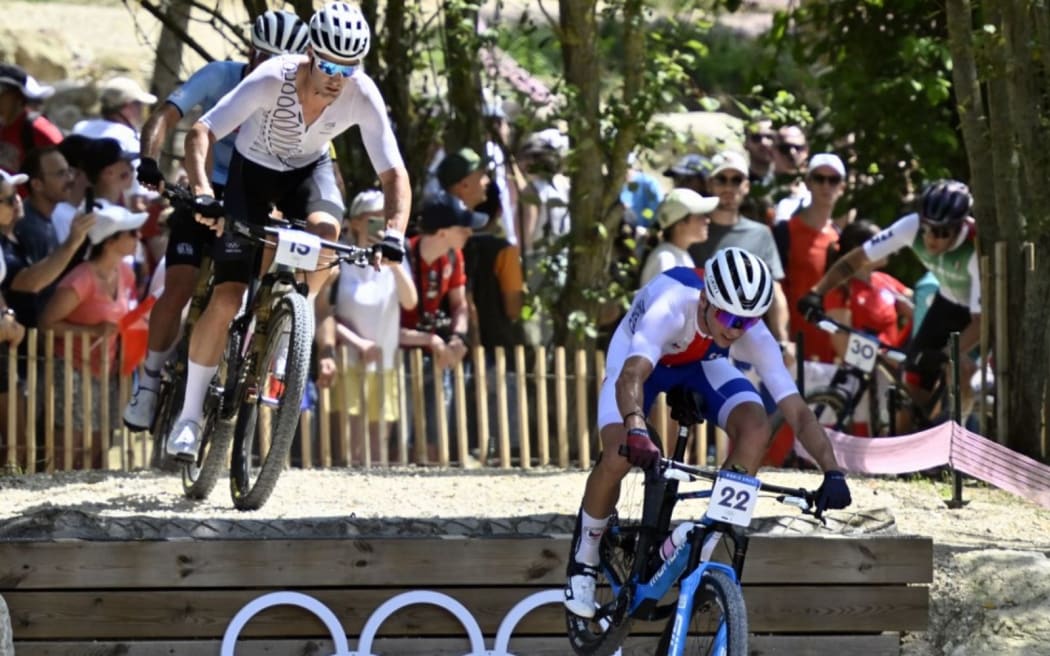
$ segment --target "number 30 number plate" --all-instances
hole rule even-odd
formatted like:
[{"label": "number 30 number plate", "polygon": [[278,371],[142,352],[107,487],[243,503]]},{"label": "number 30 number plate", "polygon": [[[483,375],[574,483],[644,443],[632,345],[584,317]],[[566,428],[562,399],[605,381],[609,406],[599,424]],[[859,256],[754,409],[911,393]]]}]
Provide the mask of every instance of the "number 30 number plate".
[{"label": "number 30 number plate", "polygon": [[749,525],[757,503],[760,484],[759,480],[753,477],[733,471],[724,470],[719,473],[712,491],[712,495],[706,514],[708,518],[745,527]]},{"label": "number 30 number plate", "polygon": [[850,333],[848,340],[847,347],[844,357],[845,362],[869,374],[875,368],[878,352],[878,342],[864,336],[854,333]]}]

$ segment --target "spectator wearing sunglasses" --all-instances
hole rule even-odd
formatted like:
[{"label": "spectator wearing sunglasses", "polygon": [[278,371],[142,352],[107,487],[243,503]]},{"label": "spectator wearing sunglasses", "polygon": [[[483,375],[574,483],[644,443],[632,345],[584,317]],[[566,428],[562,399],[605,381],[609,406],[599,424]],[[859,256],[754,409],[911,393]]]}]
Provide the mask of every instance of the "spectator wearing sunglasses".
[{"label": "spectator wearing sunglasses", "polygon": [[748,159],[745,154],[731,149],[717,153],[711,160],[713,167],[708,183],[712,195],[717,197],[718,205],[710,214],[711,222],[708,228],[708,240],[691,244],[689,251],[695,262],[704,262],[720,249],[731,247],[741,248],[759,257],[770,270],[773,281],[773,299],[767,318],[769,328],[776,340],[786,347],[790,338],[787,328],[789,315],[787,302],[781,284],[784,274],[784,269],[771,233],[766,226],[741,214],[740,209],[749,190]]},{"label": "spectator wearing sunglasses", "polygon": [[818,153],[811,158],[805,180],[806,187],[810,194],[810,202],[799,208],[790,219],[774,224],[773,235],[785,269],[784,288],[790,311],[789,331],[791,335],[803,334],[805,359],[828,363],[833,362],[835,355],[829,334],[808,321],[797,307],[798,302],[824,274],[827,268],[827,250],[838,241],[839,232],[832,220],[834,207],[844,190],[845,166],[837,155],[830,153]]},{"label": "spectator wearing sunglasses", "polygon": [[[770,428],[764,404],[751,381],[729,361],[729,356],[752,363],[786,419],[825,474],[815,502],[818,508],[844,508],[851,503],[850,491],[823,428],[797,390],[793,379],[782,361],[780,348],[761,319],[773,302],[773,278],[764,261],[739,247],[716,251],[702,269],[677,267],[658,275],[637,293],[626,316],[620,323],[609,345],[605,377],[598,400],[598,423],[603,454],[590,473],[575,528],[568,566],[564,603],[569,611],[585,619],[595,616],[594,596],[601,539],[616,505],[620,482],[633,466],[649,469],[657,464],[661,452],[648,433],[646,421],[657,395],[679,389],[700,397],[700,415],[726,429],[733,449],[723,468],[755,474],[769,444]],[[620,446],[627,446],[626,457],[619,454]]]},{"label": "spectator wearing sunglasses", "polygon": [[[823,312],[823,296],[848,279],[853,272],[909,247],[929,271],[935,274],[941,285],[909,347],[906,382],[918,393],[931,390],[941,373],[950,333],[960,331],[961,378],[968,381],[978,366],[969,354],[978,345],[981,310],[980,288],[975,221],[970,214],[973,200],[968,187],[957,180],[940,180],[925,186],[921,196],[918,211],[906,215],[845,255],[798,300],[798,310],[806,316]],[[964,415],[967,411],[972,395],[969,385],[962,385]]]},{"label": "spectator wearing sunglasses", "polygon": [[777,130],[773,159],[774,181],[771,196],[772,200],[777,206],[774,213],[774,222],[788,218],[804,197],[808,194],[802,179],[809,152],[809,148],[805,133],[798,125],[784,125]]},{"label": "spectator wearing sunglasses", "polygon": [[741,207],[741,214],[759,222],[772,225],[774,204],[772,198],[776,180],[773,167],[774,151],[777,135],[769,118],[759,118],[748,125],[745,131],[744,149],[748,156],[749,164],[748,176],[750,189]]},{"label": "spectator wearing sunglasses", "polygon": [[[261,64],[189,129],[186,139],[186,167],[190,185],[197,195],[215,196],[207,165],[213,143],[237,130],[224,197],[225,213],[234,220],[255,224],[265,221],[273,204],[287,217],[305,219],[308,231],[327,240],[338,240],[345,208],[329,152],[329,142],[356,124],[360,129],[361,139],[384,192],[385,242],[390,250],[403,249],[403,236],[412,202],[408,176],[378,86],[363,70],[363,61],[371,46],[371,30],[359,7],[345,2],[327,2],[309,20],[309,44],[306,55],[282,55]],[[191,337],[185,401],[167,443],[167,453],[183,461],[194,462],[201,442],[201,422],[204,398],[226,344],[213,336],[224,333],[241,306],[242,295],[257,273],[253,268],[254,252],[229,233],[222,234],[222,222],[198,216],[197,220],[216,229],[214,291]],[[311,299],[325,282],[328,271],[307,273]]]}]

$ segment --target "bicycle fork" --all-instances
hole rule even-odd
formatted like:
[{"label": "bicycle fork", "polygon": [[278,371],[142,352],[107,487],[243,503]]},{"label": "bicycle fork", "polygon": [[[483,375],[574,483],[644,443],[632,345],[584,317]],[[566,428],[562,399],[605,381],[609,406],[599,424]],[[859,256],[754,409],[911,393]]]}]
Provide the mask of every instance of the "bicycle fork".
[{"label": "bicycle fork", "polygon": [[[681,656],[684,650],[689,623],[692,616],[696,594],[699,589],[702,578],[708,569],[719,569],[726,573],[733,581],[737,582],[736,573],[732,567],[716,562],[701,562],[693,571],[680,582],[680,591],[677,603],[671,638],[668,649],[668,655]],[[714,656],[724,655],[727,645],[727,630],[724,616],[719,622],[710,653]]]}]

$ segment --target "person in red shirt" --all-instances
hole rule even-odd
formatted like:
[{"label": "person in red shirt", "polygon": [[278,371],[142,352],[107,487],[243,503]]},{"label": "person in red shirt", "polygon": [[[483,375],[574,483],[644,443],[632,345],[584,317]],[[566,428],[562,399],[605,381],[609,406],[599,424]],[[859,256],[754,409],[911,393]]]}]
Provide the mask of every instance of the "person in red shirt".
[{"label": "person in red shirt", "polygon": [[[858,270],[845,284],[828,292],[825,298],[825,311],[829,317],[875,336],[882,342],[899,347],[904,345],[910,332],[909,327],[913,312],[910,289],[894,277],[879,270],[887,263],[884,259]],[[838,246],[828,257],[829,267],[840,256],[860,245],[879,232],[879,227],[867,220],[861,219],[847,226],[840,235]],[[846,348],[846,336],[838,333],[832,336],[832,342],[836,355],[841,358]]]},{"label": "person in red shirt", "polygon": [[56,145],[64,139],[61,131],[44,116],[29,114],[26,101],[41,101],[53,95],[54,87],[40,84],[21,67],[10,64],[0,63],[0,167],[12,173],[19,171],[26,153],[33,148]]}]

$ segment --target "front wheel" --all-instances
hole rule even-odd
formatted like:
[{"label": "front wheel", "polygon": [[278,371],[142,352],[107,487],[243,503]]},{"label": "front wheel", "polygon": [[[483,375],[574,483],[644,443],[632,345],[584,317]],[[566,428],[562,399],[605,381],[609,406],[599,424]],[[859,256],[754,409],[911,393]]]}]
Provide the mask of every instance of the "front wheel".
[{"label": "front wheel", "polygon": [[250,353],[242,370],[251,367],[244,373],[254,379],[254,384],[241,387],[237,401],[240,405],[236,420],[231,468],[231,496],[235,507],[241,510],[254,510],[263,506],[271,494],[287,459],[299,420],[310,360],[310,352],[314,331],[314,320],[305,298],[293,292],[280,298],[271,312],[262,351]]},{"label": "front wheel", "polygon": [[222,401],[226,385],[231,385],[233,376],[230,372],[235,369],[240,357],[241,334],[233,330],[228,339],[223,357],[210,385],[208,394],[205,400],[202,428],[203,440],[196,461],[182,465],[182,481],[184,494],[187,498],[199,500],[205,499],[213,490],[226,466],[229,447],[233,437],[234,423],[222,417]]},{"label": "front wheel", "polygon": [[[716,569],[709,569],[702,576],[693,601],[692,614],[687,632],[683,632],[679,639],[684,639],[684,648],[681,653],[690,656],[748,656],[748,627],[746,607],[740,587],[727,572]],[[684,623],[684,618],[673,615],[667,624],[655,654],[671,654],[670,647],[676,624]]]}]

